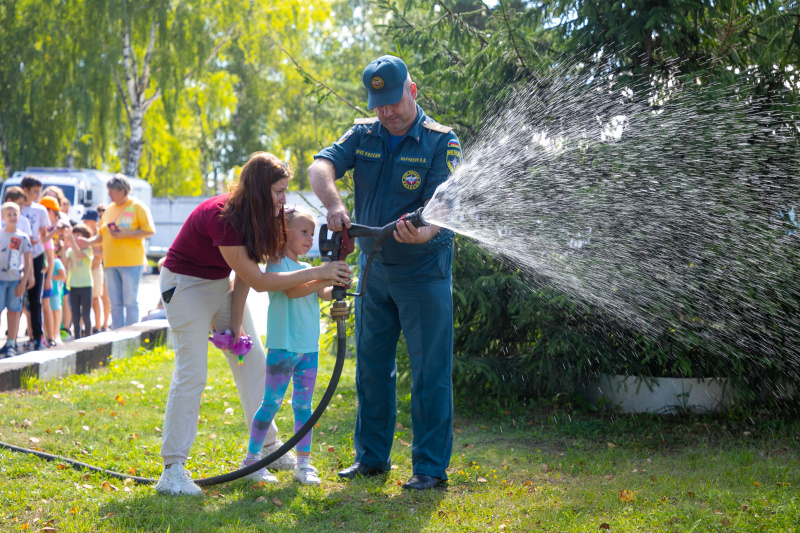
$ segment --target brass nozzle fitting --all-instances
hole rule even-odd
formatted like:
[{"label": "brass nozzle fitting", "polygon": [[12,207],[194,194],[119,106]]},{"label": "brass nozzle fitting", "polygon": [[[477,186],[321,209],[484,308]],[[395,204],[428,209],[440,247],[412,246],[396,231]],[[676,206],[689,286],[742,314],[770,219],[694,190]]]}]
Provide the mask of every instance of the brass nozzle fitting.
[{"label": "brass nozzle fitting", "polygon": [[335,320],[347,320],[350,314],[350,306],[348,301],[342,300],[336,300],[332,305],[330,309],[330,313],[331,317]]}]

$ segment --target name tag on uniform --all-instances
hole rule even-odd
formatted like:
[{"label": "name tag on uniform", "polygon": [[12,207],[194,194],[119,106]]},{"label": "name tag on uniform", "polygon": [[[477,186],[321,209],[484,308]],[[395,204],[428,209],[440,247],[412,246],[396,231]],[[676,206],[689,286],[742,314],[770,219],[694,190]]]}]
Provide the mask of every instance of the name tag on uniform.
[{"label": "name tag on uniform", "polygon": [[380,159],[383,155],[379,152],[372,152],[359,148],[355,149],[355,155],[362,158],[376,160]]},{"label": "name tag on uniform", "polygon": [[401,155],[397,162],[403,163],[419,165],[423,165],[428,166],[428,158],[426,157],[402,156]]}]

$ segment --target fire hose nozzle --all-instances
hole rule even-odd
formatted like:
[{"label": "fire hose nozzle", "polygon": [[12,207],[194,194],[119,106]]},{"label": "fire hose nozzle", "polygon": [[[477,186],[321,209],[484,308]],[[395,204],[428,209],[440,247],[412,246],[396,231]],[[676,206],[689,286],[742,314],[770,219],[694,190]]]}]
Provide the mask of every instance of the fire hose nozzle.
[{"label": "fire hose nozzle", "polygon": [[424,220],[422,214],[424,210],[424,207],[420,207],[414,212],[403,215],[400,220],[404,220],[409,221],[417,228],[430,225],[430,223]]}]

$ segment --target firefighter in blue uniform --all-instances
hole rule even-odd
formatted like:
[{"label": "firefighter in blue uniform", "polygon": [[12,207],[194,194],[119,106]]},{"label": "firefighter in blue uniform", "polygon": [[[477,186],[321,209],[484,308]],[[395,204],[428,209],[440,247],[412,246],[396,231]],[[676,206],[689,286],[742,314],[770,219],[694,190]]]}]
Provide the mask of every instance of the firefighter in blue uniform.
[{"label": "firefighter in blue uniform", "polygon": [[[413,475],[403,488],[425,490],[443,484],[451,456],[453,404],[451,379],[453,343],[452,285],[453,232],[432,225],[418,229],[406,222],[398,222],[392,239],[387,240],[372,264],[364,297],[356,299],[355,313],[357,362],[356,381],[359,404],[354,439],[356,454],[354,465],[338,473],[343,478],[383,474],[391,468],[390,453],[394,438],[396,406],[396,350],[401,329],[407,342],[412,378],[411,409],[413,437],[412,452]],[[336,232],[352,222],[334,182],[353,168],[356,223],[379,228],[424,205],[461,161],[460,144],[452,129],[433,122],[416,103],[417,89],[401,59],[384,55],[368,65],[361,78],[368,92],[368,109],[375,109],[376,118],[359,119],[335,144],[320,151],[307,171],[314,191],[326,207],[328,227]],[[374,240],[361,237],[359,264],[362,270]]]}]

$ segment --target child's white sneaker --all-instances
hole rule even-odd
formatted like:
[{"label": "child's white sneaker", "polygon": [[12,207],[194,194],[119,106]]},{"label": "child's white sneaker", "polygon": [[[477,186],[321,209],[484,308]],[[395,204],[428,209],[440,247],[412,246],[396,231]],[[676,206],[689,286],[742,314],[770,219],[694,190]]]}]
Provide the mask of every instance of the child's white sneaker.
[{"label": "child's white sneaker", "polygon": [[[278,479],[264,467],[250,474],[243,477],[246,479],[251,480],[259,482],[270,483],[277,483]],[[246,466],[244,462],[240,465],[240,469]]]},{"label": "child's white sneaker", "polygon": [[173,463],[170,468],[165,468],[155,486],[155,490],[160,493],[170,495],[203,495],[202,489],[197,485],[193,481],[189,475],[185,470],[183,463]]},{"label": "child's white sneaker", "polygon": [[298,466],[294,468],[294,472],[293,476],[295,480],[303,484],[312,485],[320,485],[321,481],[318,476],[318,472],[316,468],[310,465],[302,467]]},{"label": "child's white sneaker", "polygon": [[[287,453],[268,465],[272,470],[293,470],[296,465],[296,456],[290,449]],[[264,446],[262,449],[261,456],[266,457],[275,451],[285,443],[278,439],[271,447]]]}]

